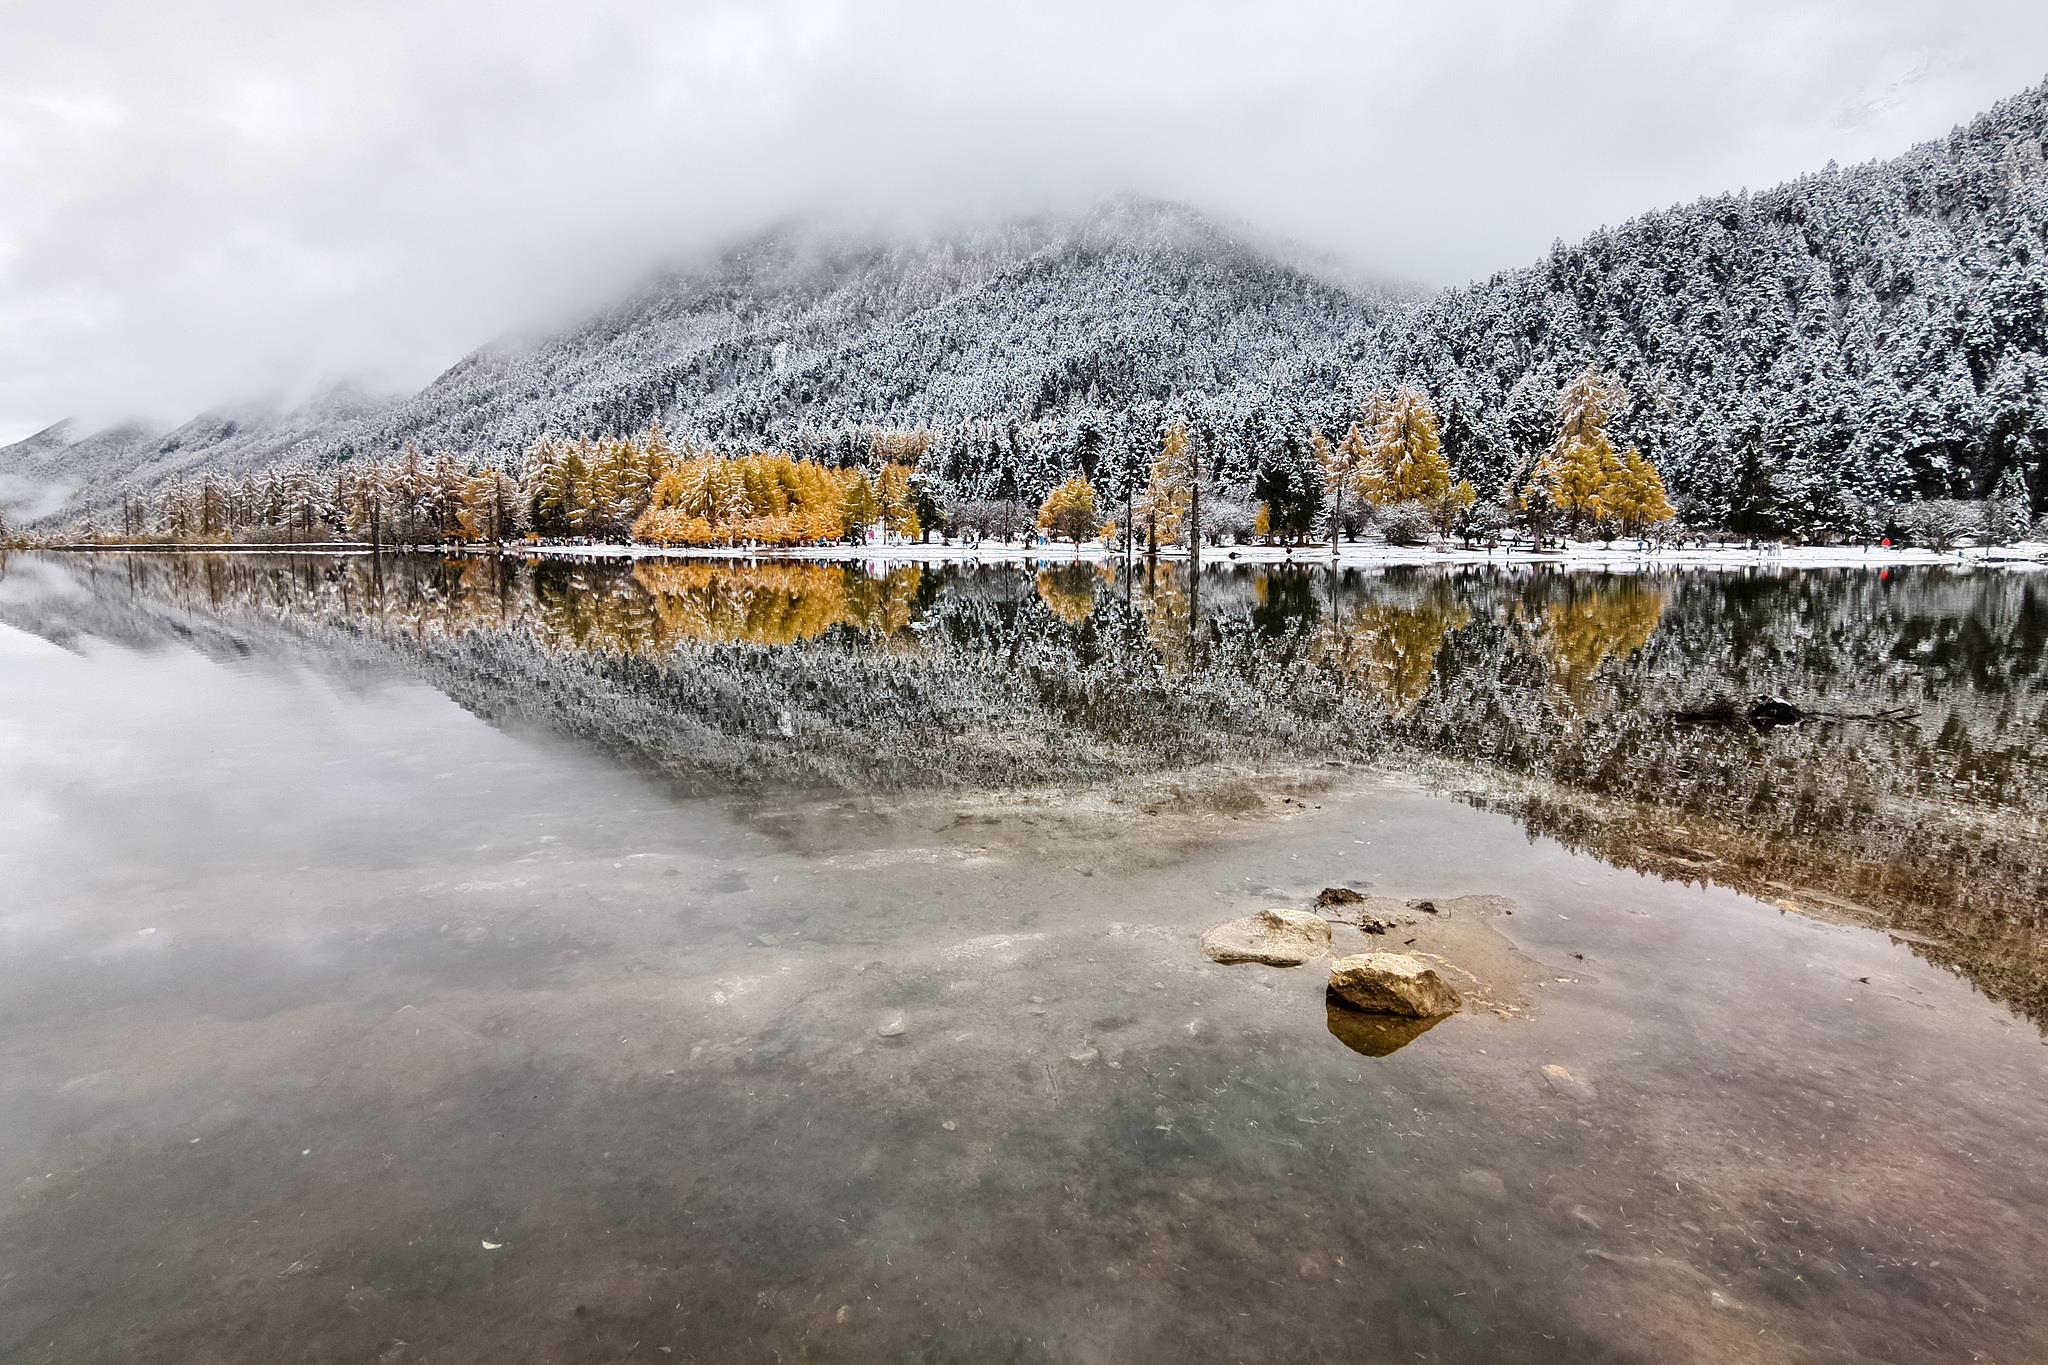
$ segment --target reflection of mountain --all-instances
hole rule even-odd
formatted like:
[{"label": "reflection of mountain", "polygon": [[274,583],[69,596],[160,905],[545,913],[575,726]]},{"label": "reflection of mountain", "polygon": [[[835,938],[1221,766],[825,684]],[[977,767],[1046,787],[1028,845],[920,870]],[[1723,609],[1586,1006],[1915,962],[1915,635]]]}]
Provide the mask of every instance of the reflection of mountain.
[{"label": "reflection of mountain", "polygon": [[[1227,761],[1441,755],[1470,780],[1471,799],[1514,812],[1536,831],[1661,876],[1714,881],[1809,911],[1879,921],[2030,1016],[2048,1023],[2048,740],[2048,586],[2025,576],[1955,572],[1628,576],[1486,571],[1355,574],[1225,567],[1192,584],[1183,569],[903,570],[883,576],[827,564],[643,563],[636,568],[551,561],[196,556],[14,561],[9,573],[83,576],[91,593],[8,593],[0,617],[63,642],[87,633],[139,643],[181,641],[224,653],[268,650],[403,665],[485,718],[564,734],[698,792],[796,785],[860,789],[1025,785]],[[1759,692],[1852,710],[1906,705],[1921,714],[1904,725],[1808,725],[1769,731],[1673,724],[1670,713],[1711,693]]]}]

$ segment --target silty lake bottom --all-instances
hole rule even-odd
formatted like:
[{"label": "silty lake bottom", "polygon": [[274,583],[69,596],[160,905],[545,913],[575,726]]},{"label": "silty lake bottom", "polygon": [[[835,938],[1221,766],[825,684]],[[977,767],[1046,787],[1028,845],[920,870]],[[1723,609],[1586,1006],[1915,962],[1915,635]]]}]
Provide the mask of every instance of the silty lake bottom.
[{"label": "silty lake bottom", "polygon": [[[2048,579],[2004,572],[1570,573],[910,568],[230,555],[10,557],[0,588],[0,1361],[553,1361],[2036,1361],[2048,1358],[2048,954],[2043,945]],[[1392,1037],[1328,1006],[1325,967],[1217,966],[1198,947],[1205,929],[1264,906],[1308,907],[1330,885],[1407,903],[1383,935],[1337,924],[1336,949],[1435,953],[1467,1005],[1434,1029]],[[1826,712],[1911,716],[1760,728],[1675,714],[1765,692]]]}]

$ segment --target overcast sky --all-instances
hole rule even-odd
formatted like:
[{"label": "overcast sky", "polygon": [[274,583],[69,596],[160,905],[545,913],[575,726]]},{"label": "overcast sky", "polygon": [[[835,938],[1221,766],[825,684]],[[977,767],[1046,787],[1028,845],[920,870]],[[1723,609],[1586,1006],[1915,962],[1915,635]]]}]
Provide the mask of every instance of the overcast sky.
[{"label": "overcast sky", "polygon": [[1899,151],[2048,76],[2048,7],[2037,0],[1723,0],[1710,4],[1347,2],[848,0],[628,3],[617,0],[323,0],[0,0],[0,438],[13,438],[70,412],[179,420],[212,403],[348,376],[409,389],[507,326],[602,298],[658,252],[685,253],[810,205],[941,214],[1069,205],[1125,189],[1186,200],[1387,275],[1445,284],[1529,261],[1551,243],[1674,201]]}]

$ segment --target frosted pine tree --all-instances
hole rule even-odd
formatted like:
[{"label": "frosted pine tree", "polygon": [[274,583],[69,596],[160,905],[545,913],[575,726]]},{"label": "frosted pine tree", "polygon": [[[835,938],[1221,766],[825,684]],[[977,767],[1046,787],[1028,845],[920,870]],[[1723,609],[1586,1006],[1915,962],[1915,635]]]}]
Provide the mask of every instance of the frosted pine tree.
[{"label": "frosted pine tree", "polygon": [[2032,523],[2032,512],[2023,472],[2017,464],[2008,466],[1985,505],[1983,536],[1987,545],[2000,546],[2009,545],[2026,538]]}]

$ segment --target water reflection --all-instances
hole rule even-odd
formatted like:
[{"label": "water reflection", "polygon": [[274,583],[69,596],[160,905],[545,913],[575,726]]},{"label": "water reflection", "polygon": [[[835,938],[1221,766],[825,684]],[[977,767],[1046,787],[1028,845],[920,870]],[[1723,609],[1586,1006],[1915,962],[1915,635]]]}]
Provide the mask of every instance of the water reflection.
[{"label": "water reflection", "polygon": [[909,627],[923,572],[914,564],[876,575],[855,572],[837,565],[810,563],[748,565],[696,562],[658,562],[636,566],[632,579],[651,598],[660,629],[653,638],[620,636],[613,643],[640,653],[684,642],[786,645],[817,639],[838,626],[880,637],[894,636]]},{"label": "water reflection", "polygon": [[1516,615],[1535,653],[1543,659],[1555,684],[1564,689],[1581,708],[1590,704],[1599,670],[1611,659],[1627,659],[1649,644],[1668,606],[1669,596],[1662,584],[1633,577],[1603,576],[1585,579],[1558,575],[1537,580],[1537,587],[1516,604]]},{"label": "water reflection", "polygon": [[[35,560],[36,572],[78,582],[84,591],[5,594],[4,619],[61,642],[83,633],[222,651],[365,650],[396,659],[482,716],[568,735],[693,791],[987,787],[1079,780],[1217,762],[1443,760],[1440,781],[1569,845],[1668,879],[1723,884],[1813,914],[1879,922],[2035,1020],[2048,1023],[2048,740],[2048,587],[2029,575],[1965,571],[1641,574],[1220,567],[1192,580],[1183,567],[1052,562],[1036,569],[733,562],[572,563],[552,560],[214,555]],[[1799,725],[1774,731],[1674,725],[1670,714],[1709,695],[1769,693],[1844,710],[1914,709],[1910,723]]]},{"label": "water reflection", "polygon": [[1420,1019],[1364,1012],[1350,1005],[1333,991],[1326,996],[1326,1022],[1329,1033],[1353,1051],[1370,1058],[1385,1057],[1406,1046],[1440,1023],[1445,1016]]},{"label": "water reflection", "polygon": [[1435,577],[1402,591],[1349,606],[1335,604],[1326,623],[1314,632],[1314,657],[1362,691],[1364,699],[1391,714],[1407,714],[1424,698],[1435,675],[1440,653],[1450,635],[1472,623],[1472,610],[1453,582]]}]

